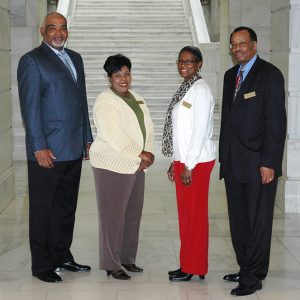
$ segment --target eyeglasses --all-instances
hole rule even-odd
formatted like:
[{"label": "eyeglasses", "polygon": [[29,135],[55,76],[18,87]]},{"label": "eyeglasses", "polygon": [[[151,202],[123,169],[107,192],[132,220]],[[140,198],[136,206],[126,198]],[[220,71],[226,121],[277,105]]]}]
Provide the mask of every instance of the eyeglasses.
[{"label": "eyeglasses", "polygon": [[229,45],[230,49],[237,49],[238,47],[241,48],[246,48],[248,44],[248,42],[239,42],[241,43],[237,43],[231,44]]},{"label": "eyeglasses", "polygon": [[193,63],[198,62],[200,61],[198,60],[192,60],[194,61],[188,60],[176,60],[176,64],[182,64],[186,66],[191,66]]}]

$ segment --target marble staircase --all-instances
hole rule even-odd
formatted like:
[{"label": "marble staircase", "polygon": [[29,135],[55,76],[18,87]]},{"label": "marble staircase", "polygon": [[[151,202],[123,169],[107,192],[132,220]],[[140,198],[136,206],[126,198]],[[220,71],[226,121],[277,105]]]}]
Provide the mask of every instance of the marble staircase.
[{"label": "marble staircase", "polygon": [[[122,53],[130,58],[133,64],[132,71],[133,79],[131,88],[140,93],[145,98],[155,125],[156,139],[159,151],[166,110],[170,102],[172,96],[179,86],[182,80],[178,75],[175,62],[179,51],[183,46],[195,44],[189,20],[185,13],[186,9],[185,4],[187,0],[76,0],[69,28],[69,38],[67,46],[81,53],[84,59],[88,97],[88,101],[92,127],[95,134],[91,112],[96,96],[109,85],[106,76],[102,67],[107,57],[113,54]],[[221,86],[219,82],[219,44],[215,43],[199,45],[204,57],[204,62],[201,74],[210,85],[218,103]],[[14,160],[26,160],[25,141],[25,134],[20,112],[16,84],[12,91],[15,100],[14,111],[13,139],[14,147],[13,154]],[[217,142],[219,130],[219,107],[217,103],[215,113],[215,138]]]},{"label": "marble staircase", "polygon": [[[132,89],[139,93],[145,98],[155,125],[156,140],[160,142],[161,139],[166,110],[173,94],[182,80],[178,75],[175,62],[179,50],[184,46],[194,44],[189,23],[185,15],[184,0],[113,0],[109,1],[101,0],[77,0],[70,26],[68,46],[82,54],[85,67],[89,109],[91,113],[96,96],[109,85],[104,71],[102,67],[107,57],[112,54],[121,53],[129,57],[132,62]],[[208,75],[213,82],[214,71]],[[216,124],[216,134],[218,129]]]}]

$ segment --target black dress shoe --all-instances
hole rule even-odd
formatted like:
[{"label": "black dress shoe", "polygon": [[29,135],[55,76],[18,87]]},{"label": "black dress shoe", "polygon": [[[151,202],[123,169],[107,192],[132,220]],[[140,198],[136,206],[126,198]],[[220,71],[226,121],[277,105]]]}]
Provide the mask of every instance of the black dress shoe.
[{"label": "black dress shoe", "polygon": [[[178,282],[183,281],[189,281],[194,275],[195,274],[191,274],[183,272],[181,270],[177,272],[172,275],[169,276],[169,280],[172,281]],[[199,275],[199,278],[203,280],[206,277],[203,275]]]},{"label": "black dress shoe", "polygon": [[126,280],[128,280],[132,278],[125,272],[121,269],[119,270],[108,270],[106,271],[108,276],[112,275],[115,279]]},{"label": "black dress shoe", "polygon": [[237,296],[244,296],[249,295],[254,293],[258,290],[261,290],[262,288],[262,284],[260,280],[258,283],[254,285],[248,286],[241,284],[240,284],[235,288],[232,291],[231,289],[231,294]]},{"label": "black dress shoe", "polygon": [[168,275],[171,276],[176,274],[177,273],[181,272],[181,268],[179,268],[179,269],[171,271],[168,271]]},{"label": "black dress shoe", "polygon": [[239,282],[240,276],[240,274],[239,273],[236,273],[232,274],[228,274],[223,277],[223,281],[224,280],[232,282]]},{"label": "black dress shoe", "polygon": [[53,271],[45,271],[47,272],[43,272],[32,275],[36,277],[40,280],[46,282],[58,282],[62,281],[61,277],[58,275]]},{"label": "black dress shoe", "polygon": [[122,264],[122,265],[127,271],[134,272],[143,272],[143,269],[139,267],[134,264]]},{"label": "black dress shoe", "polygon": [[193,276],[193,274],[191,274],[180,271],[180,272],[174,274],[169,276],[169,280],[172,281],[178,282],[183,281],[189,281]]},{"label": "black dress shoe", "polygon": [[56,272],[63,271],[61,270],[65,269],[72,272],[86,272],[91,270],[91,267],[86,265],[81,265],[75,262],[76,261],[72,261],[70,262],[66,262],[64,263],[55,270]]}]

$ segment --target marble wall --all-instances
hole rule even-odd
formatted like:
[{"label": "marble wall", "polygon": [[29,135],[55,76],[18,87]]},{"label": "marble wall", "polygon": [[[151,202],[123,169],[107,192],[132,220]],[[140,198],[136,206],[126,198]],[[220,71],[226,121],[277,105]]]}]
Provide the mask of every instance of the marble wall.
[{"label": "marble wall", "polygon": [[271,0],[229,0],[229,32],[231,33],[233,29],[239,26],[248,26],[252,28],[256,31],[258,38],[258,52],[261,57],[269,61],[270,47],[270,39],[271,17]]},{"label": "marble wall", "polygon": [[35,47],[41,42],[39,31],[39,28],[47,11],[47,0],[10,0],[11,16],[11,58],[12,80],[13,124],[13,145],[14,143],[13,156],[13,160],[22,160],[26,159],[26,154],[24,150],[24,146],[25,142],[24,133],[20,111],[19,100],[18,95],[17,80],[16,76],[18,63],[21,56]]},{"label": "marble wall", "polygon": [[212,0],[210,1],[211,11],[210,15],[211,19],[210,35],[212,43],[213,42],[220,42],[220,0]]},{"label": "marble wall", "polygon": [[3,0],[0,5],[0,24],[1,28],[0,35],[0,121],[0,141],[1,139],[0,148],[0,212],[5,208],[14,197],[14,172],[12,157],[12,117],[11,113],[12,109],[11,98],[11,68],[10,64],[11,58],[11,54],[10,49],[11,47],[9,31],[10,32],[9,0]]},{"label": "marble wall", "polygon": [[272,25],[271,48],[271,61],[283,71],[286,81],[286,103],[288,115],[288,126],[285,157],[285,179],[279,188],[279,192],[284,200],[282,208],[285,212],[294,213],[300,213],[300,117],[300,61],[300,38],[299,34],[300,22],[300,0],[272,0],[272,16],[271,20]]}]

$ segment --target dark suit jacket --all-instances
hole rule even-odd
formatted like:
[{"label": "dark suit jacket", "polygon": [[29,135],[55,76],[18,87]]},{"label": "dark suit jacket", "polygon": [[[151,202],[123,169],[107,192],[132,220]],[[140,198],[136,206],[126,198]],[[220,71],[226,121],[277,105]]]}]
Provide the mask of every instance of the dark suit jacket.
[{"label": "dark suit jacket", "polygon": [[81,56],[77,53],[69,49],[65,49],[72,61],[77,71],[77,83],[73,80],[69,70],[55,53],[44,42],[41,45],[21,57],[18,67],[18,82],[21,110],[26,132],[26,147],[28,159],[35,160],[34,152],[43,149],[51,149],[56,157],[56,161],[67,161],[76,159],[85,153],[85,144],[92,141],[92,135],[90,126],[88,113],[83,62]]},{"label": "dark suit jacket", "polygon": [[286,117],[285,102],[284,79],[282,73],[273,65],[257,57],[255,62],[242,84],[234,102],[233,98],[235,87],[235,81],[239,66],[237,65],[227,71],[224,76],[221,128],[219,148],[220,174],[220,178],[224,177],[230,158],[232,159],[231,164],[235,178],[242,183],[256,182],[261,180],[259,169],[262,166],[275,169],[275,177],[282,176],[282,162],[286,129]]}]

